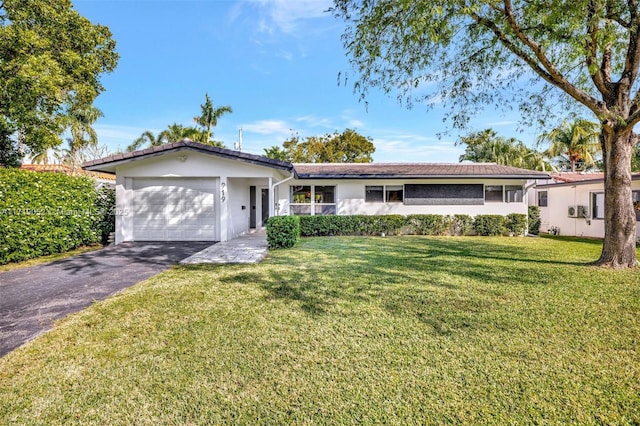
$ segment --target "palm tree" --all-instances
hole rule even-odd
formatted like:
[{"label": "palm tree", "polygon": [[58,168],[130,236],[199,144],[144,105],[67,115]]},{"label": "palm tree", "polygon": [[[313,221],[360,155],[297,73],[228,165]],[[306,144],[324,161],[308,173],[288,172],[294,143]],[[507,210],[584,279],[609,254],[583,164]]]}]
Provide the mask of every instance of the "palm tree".
[{"label": "palm tree", "polygon": [[551,168],[548,162],[544,158],[543,154],[534,149],[529,148],[521,141],[515,138],[506,138],[499,136],[493,129],[487,129],[482,131],[469,134],[460,138],[456,145],[466,145],[464,154],[459,157],[459,161],[487,162],[534,170],[544,170]]},{"label": "palm tree", "polygon": [[145,145],[150,146],[155,146],[159,145],[155,136],[151,131],[147,130],[141,134],[141,136],[134,140],[126,149],[127,152],[135,151]]},{"label": "palm tree", "polygon": [[559,159],[560,163],[565,162],[569,164],[571,172],[575,172],[579,163],[582,163],[581,169],[585,169],[595,165],[594,157],[601,149],[599,139],[599,124],[587,120],[579,119],[570,124],[565,121],[561,126],[541,135],[538,140],[538,144],[549,143],[549,148],[544,152],[548,157]]},{"label": "palm tree", "polygon": [[75,107],[70,110],[69,114],[66,118],[66,123],[71,133],[70,148],[74,150],[78,150],[88,146],[97,146],[98,142],[98,137],[92,125],[97,119],[104,115],[99,109],[92,105]]},{"label": "palm tree", "polygon": [[179,141],[186,139],[214,146],[223,147],[225,146],[220,142],[207,139],[207,133],[203,130],[198,129],[194,127],[186,127],[177,123],[173,123],[164,130],[157,134],[157,136],[148,130],[142,133],[141,136],[134,140],[135,141],[125,149],[129,152],[137,150],[145,146],[152,147]]},{"label": "palm tree", "polygon": [[201,105],[201,115],[197,117],[194,117],[194,122],[206,129],[206,138],[203,143],[209,143],[211,136],[211,129],[216,126],[219,118],[226,113],[232,113],[233,111],[231,107],[227,105],[216,108],[215,109],[207,93],[205,95],[205,103]]},{"label": "palm tree", "polygon": [[71,109],[65,120],[72,137],[67,139],[69,147],[65,156],[65,163],[71,165],[74,174],[77,165],[83,161],[83,150],[90,146],[95,148],[98,144],[98,137],[92,125],[97,119],[104,115],[99,109],[92,105],[81,105]]}]

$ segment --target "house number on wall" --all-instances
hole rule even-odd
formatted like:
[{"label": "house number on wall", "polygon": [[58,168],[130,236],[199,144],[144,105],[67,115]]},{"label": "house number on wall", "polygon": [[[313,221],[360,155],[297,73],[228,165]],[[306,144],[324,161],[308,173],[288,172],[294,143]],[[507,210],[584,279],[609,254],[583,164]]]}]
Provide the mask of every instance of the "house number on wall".
[{"label": "house number on wall", "polygon": [[226,198],[225,192],[226,184],[227,183],[223,182],[221,184],[221,201],[224,202],[225,202]]}]

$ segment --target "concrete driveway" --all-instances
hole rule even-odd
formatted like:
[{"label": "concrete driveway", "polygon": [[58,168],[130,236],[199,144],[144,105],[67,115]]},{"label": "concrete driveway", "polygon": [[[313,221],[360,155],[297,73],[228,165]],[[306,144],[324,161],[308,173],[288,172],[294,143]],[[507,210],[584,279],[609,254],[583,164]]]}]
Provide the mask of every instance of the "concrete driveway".
[{"label": "concrete driveway", "polygon": [[0,357],[35,337],[44,331],[50,329],[54,320],[87,307],[94,301],[104,299],[110,295],[157,274],[184,259],[210,246],[211,242],[160,242],[158,243],[125,243],[42,265],[22,268],[7,272],[0,273]]}]

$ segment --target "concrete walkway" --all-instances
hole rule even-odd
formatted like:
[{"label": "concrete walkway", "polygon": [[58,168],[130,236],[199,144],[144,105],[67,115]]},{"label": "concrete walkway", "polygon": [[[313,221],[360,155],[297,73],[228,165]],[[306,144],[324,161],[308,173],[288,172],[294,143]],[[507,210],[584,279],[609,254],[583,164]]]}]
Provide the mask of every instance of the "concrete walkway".
[{"label": "concrete walkway", "polygon": [[231,240],[215,244],[181,261],[180,264],[217,264],[240,263],[256,263],[261,261],[267,254],[268,248],[265,230],[257,230],[257,231],[240,236]]}]

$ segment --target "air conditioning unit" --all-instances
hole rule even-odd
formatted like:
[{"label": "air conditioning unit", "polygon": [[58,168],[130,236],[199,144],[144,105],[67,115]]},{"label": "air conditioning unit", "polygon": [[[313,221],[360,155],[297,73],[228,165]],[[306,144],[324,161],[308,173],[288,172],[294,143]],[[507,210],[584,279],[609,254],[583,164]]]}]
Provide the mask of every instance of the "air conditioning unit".
[{"label": "air conditioning unit", "polygon": [[574,217],[572,218],[578,217],[578,206],[569,206],[568,209],[568,217]]},{"label": "air conditioning unit", "polygon": [[584,218],[588,218],[589,216],[589,211],[588,206],[577,206],[577,217]]}]

